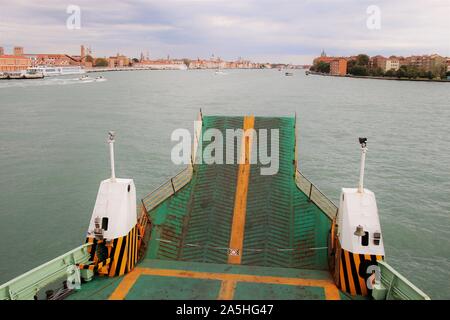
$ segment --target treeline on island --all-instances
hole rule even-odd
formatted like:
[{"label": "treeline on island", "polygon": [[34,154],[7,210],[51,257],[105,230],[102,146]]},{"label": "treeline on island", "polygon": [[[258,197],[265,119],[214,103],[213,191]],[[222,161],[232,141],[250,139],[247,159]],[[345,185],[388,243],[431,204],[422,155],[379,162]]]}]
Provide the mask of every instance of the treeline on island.
[{"label": "treeline on island", "polygon": [[[372,67],[370,64],[370,57],[365,54],[361,54],[347,61],[347,74],[355,76],[385,77],[397,78],[420,79],[445,79],[450,75],[450,71],[447,71],[446,68],[442,67],[432,71],[427,71],[411,65],[401,65],[399,69],[397,70],[392,69],[385,71],[380,67]],[[321,61],[309,68],[312,71],[326,74],[330,73],[330,63]]]}]

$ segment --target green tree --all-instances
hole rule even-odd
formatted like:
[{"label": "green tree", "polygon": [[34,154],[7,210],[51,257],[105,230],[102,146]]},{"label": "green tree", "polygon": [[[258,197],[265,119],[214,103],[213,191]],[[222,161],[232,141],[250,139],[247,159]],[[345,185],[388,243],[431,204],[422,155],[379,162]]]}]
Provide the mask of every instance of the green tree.
[{"label": "green tree", "polygon": [[376,67],[378,68],[371,69],[369,72],[370,75],[380,77],[380,76],[384,76],[384,72],[382,68],[380,67]]},{"label": "green tree", "polygon": [[440,78],[442,79],[446,79],[447,75],[447,67],[446,65],[442,65],[440,69]]},{"label": "green tree", "polygon": [[132,63],[138,63],[139,61],[139,59],[137,58],[133,58],[132,61]]},{"label": "green tree", "polygon": [[94,63],[94,60],[92,56],[91,55],[87,55],[85,58],[85,61],[90,63]]},{"label": "green tree", "polygon": [[384,75],[384,76],[389,77],[394,77],[396,75],[396,71],[393,69],[389,69],[391,70],[386,71]]},{"label": "green tree", "polygon": [[399,78],[403,78],[407,77],[407,67],[404,65],[402,66],[397,70],[396,75]]},{"label": "green tree", "polygon": [[95,61],[95,66],[98,67],[104,67],[108,66],[108,61],[104,58],[97,58]]},{"label": "green tree", "polygon": [[368,76],[368,70],[366,66],[364,66],[357,64],[351,68],[349,73],[356,76]]},{"label": "green tree", "polygon": [[323,73],[330,73],[330,64],[328,63],[326,63],[322,61],[318,63],[316,67],[317,71]]},{"label": "green tree", "polygon": [[190,65],[191,61],[191,60],[186,58],[184,59],[183,60],[184,64],[188,67]]},{"label": "green tree", "polygon": [[350,74],[350,70],[356,65],[356,60],[354,59],[350,60],[347,63],[347,74]]},{"label": "green tree", "polygon": [[359,65],[364,66],[368,66],[369,62],[370,59],[368,55],[364,54],[359,54],[356,58],[356,63]]},{"label": "green tree", "polygon": [[406,71],[406,77],[410,78],[411,79],[416,79],[419,75],[419,70],[417,70],[417,68],[413,66],[407,66]]}]

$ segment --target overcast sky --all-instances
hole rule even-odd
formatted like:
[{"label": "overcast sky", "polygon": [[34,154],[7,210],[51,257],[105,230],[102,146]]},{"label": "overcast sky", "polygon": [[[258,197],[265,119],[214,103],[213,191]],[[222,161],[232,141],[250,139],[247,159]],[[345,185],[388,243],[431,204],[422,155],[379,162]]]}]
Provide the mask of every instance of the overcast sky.
[{"label": "overcast sky", "polygon": [[[404,55],[437,53],[450,57],[450,0],[226,0],[110,0],[106,1],[80,0],[0,0],[0,44],[9,52],[14,45],[24,46],[26,53],[58,53],[79,54],[79,44],[90,45],[95,56],[113,55],[118,52],[137,58],[140,53],[149,51],[151,58],[166,57],[208,58],[213,54],[228,60],[241,57],[264,62],[308,63],[324,49],[328,55],[351,55],[364,52],[372,55],[381,54],[385,55],[398,54]],[[67,29],[66,22],[70,15],[66,12],[69,5],[78,5],[81,10],[81,29]],[[367,10],[373,4],[380,9],[380,28],[368,28],[367,23],[375,21],[374,10],[367,14]]]}]

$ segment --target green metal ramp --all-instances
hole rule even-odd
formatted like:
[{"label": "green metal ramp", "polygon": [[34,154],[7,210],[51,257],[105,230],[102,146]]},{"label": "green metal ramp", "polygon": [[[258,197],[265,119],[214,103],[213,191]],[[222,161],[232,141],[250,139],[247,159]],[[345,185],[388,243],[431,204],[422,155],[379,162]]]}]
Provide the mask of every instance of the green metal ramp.
[{"label": "green metal ramp", "polygon": [[[330,220],[305,193],[300,190],[296,184],[295,151],[295,118],[282,117],[278,118],[254,117],[254,127],[258,137],[260,129],[279,129],[279,169],[276,175],[261,175],[259,170],[263,167],[258,158],[258,163],[250,165],[250,173],[247,200],[247,208],[241,264],[274,267],[327,269],[326,251],[328,231],[330,227]],[[233,164],[195,164],[191,181],[180,190],[154,208],[148,211],[153,223],[152,236],[147,258],[213,263],[227,263],[239,164]],[[230,149],[233,141],[226,141],[225,129],[243,129],[244,117],[227,117],[205,116],[203,120],[203,133],[210,128],[218,129],[223,133],[225,146]],[[266,146],[260,143],[258,150],[265,152]],[[209,145],[203,142],[203,150]],[[234,150],[235,161],[237,157],[237,150]]]}]

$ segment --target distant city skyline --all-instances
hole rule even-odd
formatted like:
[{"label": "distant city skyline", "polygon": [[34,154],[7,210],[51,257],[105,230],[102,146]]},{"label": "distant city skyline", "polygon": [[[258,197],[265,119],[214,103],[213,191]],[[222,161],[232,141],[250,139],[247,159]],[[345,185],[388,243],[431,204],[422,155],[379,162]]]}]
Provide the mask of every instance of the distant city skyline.
[{"label": "distant city skyline", "polygon": [[[323,50],[334,56],[346,56],[362,53],[373,55],[417,55],[437,53],[444,56],[450,56],[450,22],[448,18],[450,11],[450,1],[444,0],[376,1],[354,0],[275,1],[261,0],[200,0],[128,1],[110,0],[107,4],[83,0],[76,1],[44,0],[38,2],[27,0],[1,3],[0,20],[0,45],[10,52],[13,46],[23,46],[28,53],[57,53],[78,54],[80,43],[91,47],[95,56],[108,56],[118,53],[139,58],[140,54],[149,52],[152,59],[169,56],[176,58],[209,58],[212,54],[227,60],[235,60],[240,57],[254,61],[278,63],[309,64]],[[68,29],[66,23],[72,12],[67,12],[68,5],[76,5],[81,9],[80,29]],[[369,24],[376,20],[373,29]]]}]

